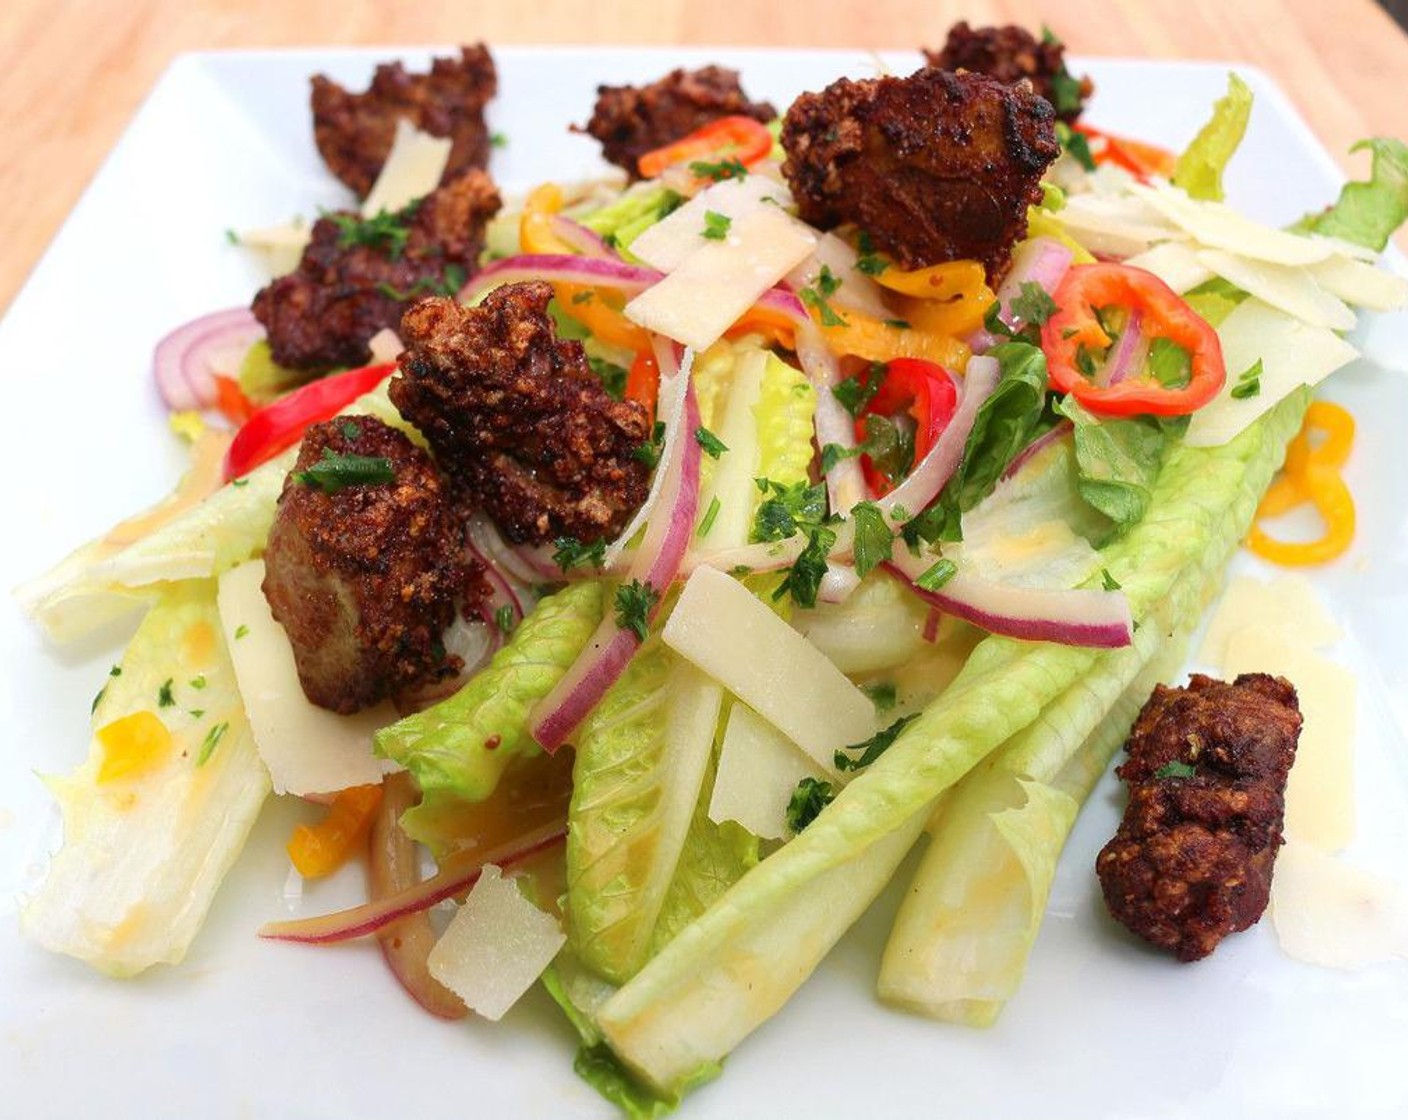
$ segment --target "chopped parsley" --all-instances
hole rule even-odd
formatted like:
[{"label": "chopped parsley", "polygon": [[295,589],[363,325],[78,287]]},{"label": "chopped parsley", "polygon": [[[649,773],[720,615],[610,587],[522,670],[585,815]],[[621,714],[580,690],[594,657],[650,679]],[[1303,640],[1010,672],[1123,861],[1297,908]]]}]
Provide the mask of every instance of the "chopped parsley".
[{"label": "chopped parsley", "polygon": [[882,274],[890,267],[890,261],[876,252],[871,238],[867,233],[861,232],[858,238],[859,253],[856,262],[856,268],[862,273],[868,276],[878,276]]},{"label": "chopped parsley", "polygon": [[240,478],[232,480],[231,485],[237,488],[241,488],[248,485],[248,478]]},{"label": "chopped parsley", "polygon": [[897,688],[893,682],[881,681],[862,686],[862,690],[872,702],[877,712],[884,712],[893,708],[898,702]]},{"label": "chopped parsley", "polygon": [[389,458],[337,453],[325,447],[321,459],[306,470],[297,472],[292,476],[297,483],[331,495],[349,487],[387,484],[394,481],[395,473]]},{"label": "chopped parsley", "polygon": [[[836,768],[840,771],[854,771],[870,765],[884,753],[895,741],[906,726],[917,717],[917,712],[898,719],[866,741],[843,748],[835,752],[834,761]],[[844,752],[859,752],[858,757],[853,757]]]},{"label": "chopped parsley", "polygon": [[339,425],[339,429],[344,438],[350,440],[355,440],[361,437],[362,431],[362,427],[354,421],[350,420],[342,420]]},{"label": "chopped parsley", "polygon": [[234,631],[234,636],[236,640],[242,639],[248,635],[249,631],[249,627],[244,624],[239,624]]},{"label": "chopped parsley", "polygon": [[822,296],[828,298],[835,294],[840,287],[842,282],[832,271],[828,265],[823,264],[817,278],[816,287]]},{"label": "chopped parsley", "polygon": [[196,760],[196,766],[201,767],[208,761],[226,732],[229,726],[227,722],[221,722],[213,727],[207,732]]},{"label": "chopped parsley", "polygon": [[786,819],[788,827],[795,835],[807,827],[836,796],[836,792],[831,783],[810,777],[805,777],[798,784],[789,801],[786,811]]},{"label": "chopped parsley", "polygon": [[903,331],[911,329],[911,323],[906,320],[898,318],[890,318],[883,321],[885,325],[894,329]]},{"label": "chopped parsley", "polygon": [[394,213],[382,209],[373,218],[363,218],[354,213],[330,212],[323,215],[335,225],[339,233],[337,247],[342,250],[360,246],[383,251],[393,260],[399,260],[405,249],[409,233],[408,224],[419,208],[420,200],[416,200]]},{"label": "chopped parsley", "polygon": [[506,603],[497,608],[494,615],[495,624],[502,633],[506,635],[512,634],[517,623],[513,607]]},{"label": "chopped parsley", "polygon": [[381,282],[376,285],[378,291],[389,298],[401,302],[407,302],[421,295],[436,295],[453,297],[463,288],[467,278],[466,270],[460,265],[452,263],[447,265],[441,278],[425,277],[420,279],[408,289],[402,290],[387,282]]},{"label": "chopped parsley", "polygon": [[226,228],[224,231],[225,238],[228,244],[237,246],[243,243],[238,232],[232,228]]},{"label": "chopped parsley", "polygon": [[175,701],[173,691],[173,686],[174,682],[172,678],[167,678],[159,687],[157,703],[160,708],[171,707],[175,705]]},{"label": "chopped parsley", "polygon": [[1075,159],[1088,171],[1094,171],[1096,166],[1086,137],[1062,121],[1057,121],[1055,125],[1056,136],[1061,148]]},{"label": "chopped parsley", "polygon": [[827,496],[825,484],[808,485],[804,480],[785,486],[770,479],[760,478],[754,482],[765,496],[756,513],[751,537],[756,543],[783,540],[803,531],[823,526],[826,521]]},{"label": "chopped parsley", "polygon": [[744,179],[748,173],[746,166],[735,157],[716,161],[694,161],[689,164],[689,170],[697,178],[717,182],[727,179]]},{"label": "chopped parsley", "polygon": [[205,709],[189,709],[188,714],[194,719],[199,720],[206,714]]},{"label": "chopped parsley", "polygon": [[818,313],[822,327],[838,327],[847,325],[847,321],[833,309],[824,294],[814,287],[803,287],[798,294],[804,303]]},{"label": "chopped parsley", "polygon": [[616,619],[620,627],[635,634],[639,641],[644,642],[648,635],[650,614],[659,599],[659,593],[649,583],[635,579],[617,588],[615,599]]},{"label": "chopped parsley", "polygon": [[872,400],[883,384],[888,368],[885,363],[875,362],[853,377],[845,378],[830,388],[834,397],[853,418],[858,418],[865,407]]},{"label": "chopped parsley", "polygon": [[836,443],[828,443],[821,449],[821,469],[823,474],[827,474],[840,462],[858,455],[862,452],[859,447],[848,448]]},{"label": "chopped parsley", "polygon": [[851,514],[854,524],[854,560],[856,574],[863,579],[878,565],[891,559],[893,552],[894,535],[886,523],[884,514],[875,503],[867,501],[859,503],[852,508]]},{"label": "chopped parsley", "polygon": [[707,210],[704,215],[704,227],[700,235],[705,239],[721,241],[726,239],[731,226],[732,220],[729,216],[712,210]]},{"label": "chopped parsley", "polygon": [[826,526],[809,530],[809,541],[792,565],[786,571],[785,577],[772,596],[774,602],[790,594],[794,602],[805,608],[814,608],[821,583],[828,571],[827,557],[836,540],[836,533]]},{"label": "chopped parsley", "polygon": [[915,579],[915,585],[923,590],[933,592],[937,591],[950,581],[957,573],[957,567],[952,560],[941,558],[923,573]]},{"label": "chopped parsley", "polygon": [[665,432],[665,424],[657,420],[648,442],[640,445],[632,451],[632,456],[652,469],[658,464],[662,451]]},{"label": "chopped parsley", "polygon": [[573,294],[570,302],[574,305],[580,305],[590,303],[594,297],[594,291],[590,289],[584,289]]},{"label": "chopped parsley", "polygon": [[207,685],[207,678],[203,675],[199,675],[188,681],[190,688],[197,690],[203,690]]},{"label": "chopped parsley", "polygon": [[1261,388],[1260,379],[1264,371],[1262,360],[1258,358],[1252,366],[1238,376],[1236,383],[1230,391],[1230,396],[1234,399],[1247,399],[1259,395]]},{"label": "chopped parsley", "polygon": [[696,429],[694,434],[696,441],[704,452],[716,461],[722,454],[728,450],[727,446],[705,427],[701,426]]},{"label": "chopped parsley", "polygon": [[1180,761],[1173,761],[1162,766],[1155,771],[1153,777],[1158,778],[1177,778],[1182,779],[1194,777],[1196,771],[1194,766]]},{"label": "chopped parsley", "polygon": [[1034,281],[1025,281],[1020,286],[1019,294],[1010,301],[1010,313],[1024,325],[1042,326],[1058,309],[1052,297],[1041,285]]},{"label": "chopped parsley", "polygon": [[1105,591],[1113,591],[1120,590],[1122,585],[1111,575],[1107,568],[1101,568],[1102,585]]},{"label": "chopped parsley", "polygon": [[721,508],[721,500],[716,494],[712,499],[709,506],[696,531],[696,537],[703,538],[711,530]]},{"label": "chopped parsley", "polygon": [[896,485],[911,471],[915,458],[915,425],[906,417],[897,421],[883,415],[869,414],[865,417],[865,438],[857,450],[868,457],[873,468],[885,477],[892,486]]},{"label": "chopped parsley", "polygon": [[572,569],[589,565],[597,569],[603,567],[606,542],[603,538],[585,544],[573,537],[563,536],[554,541],[555,549],[552,559],[565,574]]},{"label": "chopped parsley", "polygon": [[600,380],[609,396],[618,401],[623,399],[628,372],[625,367],[599,357],[589,356],[588,361],[590,367]]},{"label": "chopped parsley", "polygon": [[490,143],[493,148],[506,148],[509,143],[509,139],[506,133],[499,131],[495,131],[490,136]]}]

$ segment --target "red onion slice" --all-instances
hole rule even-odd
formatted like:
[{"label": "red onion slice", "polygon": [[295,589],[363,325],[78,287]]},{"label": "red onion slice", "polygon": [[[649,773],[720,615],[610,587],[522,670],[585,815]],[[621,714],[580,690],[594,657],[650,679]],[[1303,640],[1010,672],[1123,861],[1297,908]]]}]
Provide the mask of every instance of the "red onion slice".
[{"label": "red onion slice", "polygon": [[599,234],[587,227],[561,214],[552,214],[548,221],[549,228],[555,236],[585,257],[604,260],[620,260],[619,254],[614,251]]},{"label": "red onion slice", "polygon": [[599,287],[607,287],[634,294],[663,279],[663,274],[653,269],[629,264],[617,259],[601,259],[570,254],[523,254],[490,263],[472,277],[458,294],[457,299],[463,303],[471,302],[487,291],[506,283],[528,280],[540,279]]},{"label": "red onion slice", "polygon": [[[701,450],[694,434],[701,422],[687,357],[684,367],[665,390],[682,397],[680,415],[667,423],[665,445],[656,474],[660,484],[655,507],[626,579],[638,580],[658,593],[648,617],[653,618],[663,596],[677,576],[693,535],[698,505]],[[532,710],[529,726],[534,737],[547,752],[554,753],[621,674],[641,642],[635,633],[619,624],[614,605],[608,604],[607,613],[581,656],[552,691]]]},{"label": "red onion slice", "polygon": [[1010,462],[1001,474],[1000,479],[1004,481],[1011,478],[1021,470],[1023,466],[1048,446],[1061,440],[1074,431],[1074,426],[1069,420],[1061,419],[1056,425],[1039,436],[1022,449]]},{"label": "red onion slice", "polygon": [[[803,369],[816,391],[815,426],[816,440],[819,447],[835,444],[847,450],[854,450],[856,444],[854,419],[835,396],[831,389],[841,380],[839,361],[827,346],[819,330],[809,319],[799,325],[796,334],[796,352]],[[825,474],[831,513],[848,515],[852,507],[870,496],[858,457],[845,455]]]},{"label": "red onion slice", "polygon": [[562,841],[566,834],[566,820],[554,820],[502,845],[481,852],[467,853],[464,860],[452,859],[433,877],[393,895],[338,912],[305,919],[266,923],[257,932],[261,938],[310,944],[329,944],[372,935],[402,916],[423,911],[445,900],[465,893],[477,882],[484,866],[489,863],[504,868],[515,865]]},{"label": "red onion slice", "polygon": [[1001,321],[1014,331],[1027,324],[1012,311],[1012,302],[1021,295],[1022,286],[1027,283],[1036,283],[1049,295],[1053,295],[1074,261],[1072,251],[1066,246],[1051,238],[1037,237],[1024,242],[1015,250],[1009,272],[996,293]]},{"label": "red onion slice", "polygon": [[234,374],[248,347],[265,336],[264,329],[247,307],[237,307],[204,315],[177,328],[158,342],[153,355],[153,371],[159,395],[171,411],[202,410],[215,406],[216,400],[215,372]]},{"label": "red onion slice", "polygon": [[885,564],[886,570],[906,583],[923,600],[992,633],[1015,638],[1097,648],[1121,648],[1132,643],[1133,623],[1127,598],[1122,592],[1090,589],[1041,590],[1009,587],[959,571],[937,591],[925,591],[913,582],[937,559],[931,555],[916,557],[906,549],[898,549],[894,560]]},{"label": "red onion slice", "polygon": [[1001,369],[996,358],[976,356],[969,359],[962,385],[958,409],[932,448],[904,481],[875,503],[887,515],[899,506],[913,515],[927,508],[939,494],[960,465],[966,444],[980,407],[992,394],[1000,381]]},{"label": "red onion slice", "polygon": [[481,562],[520,583],[529,585],[545,582],[557,582],[566,578],[553,559],[549,546],[514,546],[505,541],[494,523],[481,511],[477,511],[468,517],[467,530],[470,547]]},{"label": "red onion slice", "polygon": [[1117,384],[1141,369],[1147,356],[1150,341],[1141,330],[1142,314],[1137,307],[1130,311],[1125,326],[1096,376],[1097,383],[1105,386]]}]

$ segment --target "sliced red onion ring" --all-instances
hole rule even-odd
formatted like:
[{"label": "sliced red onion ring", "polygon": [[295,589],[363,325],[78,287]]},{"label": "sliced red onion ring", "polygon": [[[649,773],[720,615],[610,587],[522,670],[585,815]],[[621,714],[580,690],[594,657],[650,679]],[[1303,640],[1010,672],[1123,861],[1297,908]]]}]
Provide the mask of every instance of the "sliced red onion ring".
[{"label": "sliced red onion ring", "polygon": [[1014,253],[1009,272],[996,293],[1001,321],[1011,329],[1016,330],[1026,325],[1012,310],[1012,302],[1021,295],[1023,284],[1036,283],[1049,295],[1053,295],[1073,262],[1072,250],[1052,238],[1038,237],[1024,242]]},{"label": "sliced red onion ring", "polygon": [[419,884],[384,898],[338,912],[311,918],[265,923],[257,933],[262,938],[311,944],[329,944],[372,935],[400,917],[423,911],[445,900],[465,893],[477,882],[484,866],[491,863],[502,868],[515,865],[563,840],[566,834],[566,820],[555,820],[493,849],[464,854],[469,858],[449,860],[437,875]]},{"label": "sliced red onion ring", "polygon": [[265,331],[247,307],[237,307],[204,315],[177,328],[158,342],[153,355],[153,371],[158,390],[163,401],[171,411],[201,410],[215,406],[217,395],[213,375],[218,372],[235,372],[248,347],[265,336]]},{"label": "sliced red onion ring", "polygon": [[537,583],[562,581],[565,577],[553,559],[549,547],[514,546],[505,541],[496,526],[482,511],[475,511],[467,520],[467,531],[470,545],[478,560],[523,584],[530,585]]},{"label": "sliced red onion ring", "polygon": [[1133,623],[1127,598],[1122,592],[1090,589],[1044,590],[1009,587],[959,571],[937,591],[925,591],[913,582],[935,561],[933,556],[915,556],[906,549],[898,549],[894,560],[885,564],[886,570],[906,583],[923,600],[992,633],[1015,638],[1097,648],[1121,648],[1132,642]]},{"label": "sliced red onion ring", "polygon": [[861,581],[853,566],[842,563],[828,564],[827,572],[820,581],[817,597],[820,601],[828,603],[842,603],[854,592]]},{"label": "sliced red onion ring", "polygon": [[1028,462],[1048,446],[1061,440],[1074,431],[1074,425],[1068,420],[1062,419],[1053,427],[1036,438],[1018,453],[1009,463],[1000,476],[1004,481],[1014,476]]},{"label": "sliced red onion ring", "polygon": [[1141,330],[1142,314],[1137,307],[1130,311],[1125,326],[1096,376],[1097,383],[1101,385],[1115,385],[1136,373],[1143,367],[1148,352],[1150,341]]},{"label": "sliced red onion ring", "polygon": [[811,320],[804,306],[796,294],[782,287],[773,287],[761,295],[755,303],[755,307],[771,310],[790,318],[796,327],[800,328],[811,324]]},{"label": "sliced red onion ring", "polygon": [[835,282],[832,302],[881,320],[893,317],[894,313],[884,302],[880,286],[857,267],[858,254],[850,244],[836,234],[827,232],[820,237],[812,254],[786,276],[788,288],[795,291],[814,286],[823,269],[827,270]]},{"label": "sliced red onion ring", "polygon": [[943,610],[936,605],[930,603],[921,634],[922,640],[930,644],[936,642],[943,615]]},{"label": "sliced red onion ring", "polygon": [[655,270],[626,263],[618,259],[601,259],[570,254],[523,254],[490,263],[472,277],[456,296],[460,303],[470,303],[488,290],[510,282],[541,279],[600,287],[607,287],[630,293],[641,291],[662,279],[663,274]]},{"label": "sliced red onion ring", "polygon": [[[676,577],[693,536],[698,504],[700,448],[694,434],[701,421],[690,372],[691,358],[687,352],[683,368],[662,392],[682,397],[677,416],[667,423],[665,445],[656,478],[661,479],[656,506],[626,578],[648,585],[662,597]],[[530,713],[529,729],[544,750],[554,753],[624,670],[640,643],[637,634],[620,626],[614,606],[610,605],[586,649],[558,684]],[[652,618],[660,605],[658,597],[648,615]]]},{"label": "sliced red onion ring", "polygon": [[586,226],[560,214],[553,214],[549,219],[549,228],[554,235],[584,256],[595,259],[612,260],[620,260],[619,256],[605,241],[600,235]]},{"label": "sliced red onion ring", "polygon": [[[796,330],[796,352],[803,369],[816,391],[815,425],[816,439],[819,447],[835,444],[847,450],[854,450],[856,444],[854,419],[835,397],[832,389],[841,380],[839,362],[827,346],[819,330],[808,318]],[[825,474],[831,513],[848,515],[853,506],[870,497],[858,457],[845,455]]]},{"label": "sliced red onion ring", "polygon": [[899,506],[913,515],[927,508],[957,470],[979,409],[996,388],[1001,376],[1000,365],[994,357],[976,356],[969,359],[961,388],[958,409],[931,449],[903,482],[875,503],[886,515]]}]

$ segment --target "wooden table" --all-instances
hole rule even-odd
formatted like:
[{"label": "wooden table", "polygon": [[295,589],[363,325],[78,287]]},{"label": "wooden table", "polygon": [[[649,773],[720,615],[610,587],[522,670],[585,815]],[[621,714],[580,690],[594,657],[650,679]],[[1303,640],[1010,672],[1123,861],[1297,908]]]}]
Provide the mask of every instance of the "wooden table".
[{"label": "wooden table", "polygon": [[10,301],[164,66],[179,52],[205,48],[334,44],[446,44],[482,39],[491,43],[631,43],[887,48],[939,45],[952,21],[1053,23],[1076,54],[1236,60],[1259,66],[1280,83],[1327,147],[1343,159],[1350,143],[1368,134],[1408,136],[1408,104],[1400,85],[1408,73],[1408,39],[1372,0],[1089,0],[985,2],[918,0],[456,0],[452,3],[359,0],[4,0],[0,20],[0,311]]}]

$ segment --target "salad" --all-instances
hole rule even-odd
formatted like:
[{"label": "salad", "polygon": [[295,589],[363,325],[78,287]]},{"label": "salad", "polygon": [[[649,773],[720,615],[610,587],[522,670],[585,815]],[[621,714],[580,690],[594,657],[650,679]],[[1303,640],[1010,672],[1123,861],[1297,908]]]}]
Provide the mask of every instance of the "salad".
[{"label": "salad", "polygon": [[[454,921],[525,922],[551,960],[544,981],[584,1033],[580,1069],[630,1107],[648,1110],[705,1074],[795,988],[889,879],[950,786],[932,852],[953,847],[971,889],[996,891],[1006,875],[1025,892],[1021,920],[999,911],[936,950],[925,915],[902,911],[880,978],[886,999],[972,1022],[991,1017],[1012,993],[1039,924],[1044,888],[1080,800],[1121,738],[1119,715],[1173,635],[1186,635],[1299,424],[1305,398],[1268,357],[1235,369],[1196,404],[1174,400],[1210,384],[1193,360],[1185,391],[1151,385],[1135,416],[1193,414],[1192,422],[1145,423],[1136,441],[1112,435],[1119,423],[1059,327],[1064,278],[1101,237],[1235,256],[1246,288],[1201,280],[1200,320],[1253,319],[1220,339],[1224,353],[1294,328],[1296,355],[1333,363],[1336,331],[1271,304],[1264,253],[1285,250],[1284,235],[1239,224],[1210,199],[1247,105],[1234,88],[1182,162],[1187,195],[1075,166],[1044,198],[1003,288],[969,276],[957,303],[979,303],[978,318],[946,334],[881,322],[886,340],[901,346],[924,334],[949,340],[943,363],[897,351],[843,366],[825,334],[865,321],[847,287],[896,312],[915,271],[884,260],[869,286],[865,244],[833,246],[835,264],[753,296],[793,333],[707,342],[672,299],[657,322],[697,347],[657,346],[659,435],[646,514],[585,563],[508,547],[482,522],[478,550],[497,587],[478,636],[500,647],[461,691],[395,723],[371,713],[379,756],[404,765],[416,781],[388,780],[379,807],[413,805],[405,830],[438,851],[438,873],[350,916],[283,931],[302,940],[340,939],[500,877],[482,868],[525,869],[535,890],[478,894]],[[101,877],[81,844],[91,788],[133,782],[122,820],[151,862],[136,875],[151,914],[101,930],[66,928],[41,897],[26,917],[35,936],[87,946],[96,964],[122,973],[182,952],[273,779],[300,793],[336,793],[323,776],[284,770],[270,757],[238,658],[262,620],[249,613],[255,560],[293,453],[283,452],[161,526],[72,561],[29,602],[56,634],[95,622],[94,608],[158,581],[173,584],[151,609],[94,711],[99,731],[149,710],[190,761],[177,782],[151,759],[164,735],[146,718],[115,731],[68,792],[70,840],[47,889],[62,902],[121,894],[123,876]],[[658,185],[582,205],[554,230],[581,239],[565,253],[505,251],[459,294],[470,303],[499,281],[541,276],[565,287],[657,292],[707,240],[728,243],[747,223],[766,228],[763,244],[822,237],[798,228],[782,184],[758,167],[708,185],[668,215]],[[1375,178],[1320,221],[1343,240],[1291,238],[1323,249],[1350,302],[1387,304],[1398,295],[1388,279],[1372,279],[1354,236],[1386,236],[1404,204],[1385,189],[1396,149],[1381,144]],[[501,845],[485,821],[466,860],[460,804],[492,804],[494,790],[543,788],[546,816],[566,754],[537,754],[568,741],[575,747],[566,831],[565,947],[551,872],[562,823],[520,816]],[[985,841],[978,826],[1019,786],[1031,835]],[[896,531],[933,507],[962,534],[937,551]],[[1107,359],[1145,386],[1140,332],[1125,324]],[[914,448],[895,453],[874,434],[912,407]],[[352,404],[351,415],[400,419],[380,389]],[[921,950],[948,961],[939,972],[906,966]],[[1044,423],[1047,377],[1067,402]],[[543,764],[504,785],[517,753]],[[980,957],[969,984],[955,982],[954,961],[968,961]],[[722,792],[735,799],[730,817],[709,812]],[[517,221],[520,243],[534,216],[532,196]],[[1153,298],[1132,308],[1154,320],[1164,312]],[[354,798],[338,798],[331,813],[357,816]],[[1244,312],[1254,288],[1271,311]],[[1228,226],[1252,253],[1226,247]],[[934,367],[964,365],[962,382]]]}]

